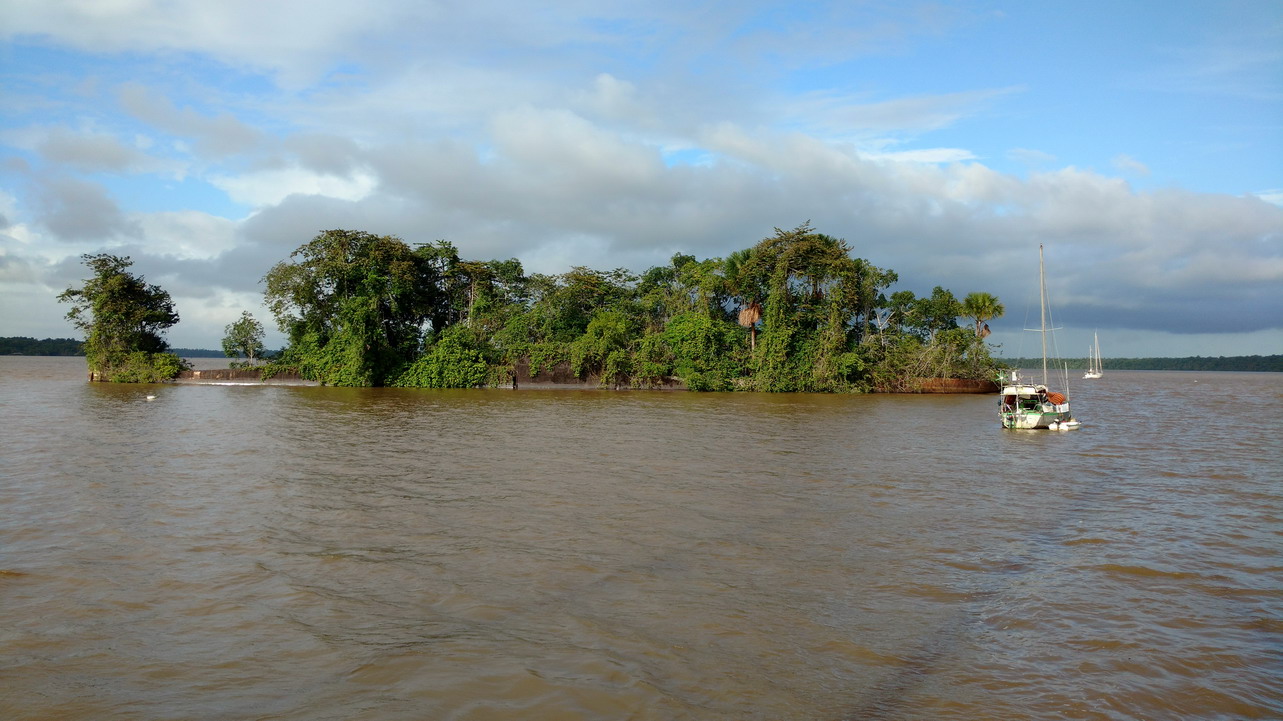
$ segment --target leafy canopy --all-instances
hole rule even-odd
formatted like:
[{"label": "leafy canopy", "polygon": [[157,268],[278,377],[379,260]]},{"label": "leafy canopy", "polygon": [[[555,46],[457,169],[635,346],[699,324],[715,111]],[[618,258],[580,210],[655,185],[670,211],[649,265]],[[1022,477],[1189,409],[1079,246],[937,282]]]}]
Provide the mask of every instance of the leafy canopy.
[{"label": "leafy canopy", "polygon": [[252,316],[248,311],[244,311],[239,319],[225,327],[225,335],[222,341],[222,348],[226,356],[230,358],[246,357],[250,365],[254,364],[255,360],[263,355],[265,348],[263,343],[264,335],[264,329],[261,323]]},{"label": "leafy canopy", "polygon": [[375,386],[387,383],[418,356],[424,330],[429,327],[443,327],[449,322],[452,310],[442,281],[459,258],[451,245],[443,242],[412,249],[398,238],[348,230],[326,230],[292,253],[289,260],[278,263],[264,276],[266,302],[289,341],[290,360],[307,377],[334,385]]},{"label": "leafy canopy", "polygon": [[73,306],[66,316],[85,336],[84,350],[91,377],[120,382],[154,382],[175,377],[185,366],[183,361],[170,353],[162,334],[180,320],[169,293],[127,271],[132,265],[132,259],[103,253],[82,255],[83,262],[94,274],[79,288],[67,288],[57,299]]},{"label": "leafy canopy", "polygon": [[601,271],[579,266],[559,275],[525,274],[518,260],[461,260],[455,247],[443,241],[411,248],[397,238],[347,230],[324,231],[265,276],[267,304],[290,340],[281,362],[328,384],[464,387],[510,381],[523,363],[535,375],[561,367],[580,377],[597,376],[603,384],[660,385],[677,379],[696,390],[849,391],[904,388],[912,376],[992,378],[994,364],[981,337],[958,325],[958,317],[993,318],[1002,314],[994,297],[975,293],[962,303],[941,286],[922,299],[907,290],[887,295],[898,275],[855,256],[847,241],[820,233],[806,223],[721,258],[702,259],[676,252],[668,263],[635,275],[624,269]]}]

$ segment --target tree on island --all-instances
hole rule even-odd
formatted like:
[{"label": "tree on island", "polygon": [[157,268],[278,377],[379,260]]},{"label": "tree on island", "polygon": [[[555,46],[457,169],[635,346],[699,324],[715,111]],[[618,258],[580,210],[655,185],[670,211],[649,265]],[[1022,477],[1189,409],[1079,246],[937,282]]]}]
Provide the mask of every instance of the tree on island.
[{"label": "tree on island", "polygon": [[289,341],[282,362],[296,366],[304,376],[332,385],[357,386],[381,386],[420,354],[424,326],[444,327],[451,314],[449,299],[442,290],[446,271],[458,258],[452,246],[444,242],[412,249],[398,238],[348,230],[328,230],[293,252],[289,260],[278,263],[264,276],[266,302]]},{"label": "tree on island", "polygon": [[225,336],[222,340],[222,348],[226,356],[230,358],[247,357],[246,367],[255,365],[256,359],[262,356],[265,350],[264,341],[264,329],[261,323],[257,320],[247,311],[244,311],[239,319],[225,327]]},{"label": "tree on island", "polygon": [[95,274],[80,288],[69,288],[57,297],[59,301],[73,304],[66,318],[85,334],[84,350],[91,379],[118,382],[156,382],[173,379],[187,364],[168,350],[169,346],[162,336],[164,331],[178,322],[179,318],[169,293],[154,285],[146,284],[143,278],[126,271],[133,264],[129,257],[121,257],[103,253],[82,255],[83,263]]}]

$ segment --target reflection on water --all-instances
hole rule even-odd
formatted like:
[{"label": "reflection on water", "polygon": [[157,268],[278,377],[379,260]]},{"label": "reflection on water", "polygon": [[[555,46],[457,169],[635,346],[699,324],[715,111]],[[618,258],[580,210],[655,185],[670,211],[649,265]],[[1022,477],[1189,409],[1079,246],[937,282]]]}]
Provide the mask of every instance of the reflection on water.
[{"label": "reflection on water", "polygon": [[[1282,714],[1279,534],[1280,378],[1257,374],[1114,373],[1075,391],[1075,411],[1086,427],[1073,433],[1002,431],[992,397],[753,395],[571,391],[446,391],[190,385],[122,386],[84,383],[80,360],[0,358],[0,406],[6,462],[0,487],[0,645],[5,687],[0,712],[7,719],[975,719],[1271,718]],[[1117,417],[1138,384],[1151,389],[1145,417]]]}]

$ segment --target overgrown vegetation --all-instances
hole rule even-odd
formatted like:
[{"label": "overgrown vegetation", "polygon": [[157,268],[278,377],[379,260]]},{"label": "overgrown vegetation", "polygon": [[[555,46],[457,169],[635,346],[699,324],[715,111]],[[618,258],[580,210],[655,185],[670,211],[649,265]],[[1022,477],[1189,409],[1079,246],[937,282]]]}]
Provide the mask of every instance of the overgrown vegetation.
[{"label": "overgrown vegetation", "polygon": [[[334,386],[468,387],[512,384],[519,365],[537,377],[557,369],[610,386],[654,387],[677,381],[696,391],[845,392],[915,390],[921,378],[992,379],[1000,366],[1025,366],[1030,359],[993,359],[986,341],[989,320],[1003,316],[1004,306],[990,293],[974,292],[960,300],[943,286],[920,298],[910,291],[887,292],[900,278],[854,255],[850,245],[803,224],[720,258],[701,259],[680,253],[640,274],[575,267],[560,275],[526,274],[519,260],[467,261],[445,240],[411,246],[398,238],[348,230],[325,230],[264,276],[266,303],[289,342],[262,367],[265,379],[286,370]],[[85,340],[0,338],[0,354],[85,354],[94,378],[126,382],[158,381],[174,377],[186,364],[166,345],[161,333],[179,320],[168,293],[127,272],[130,259],[103,254],[82,256],[95,276],[58,297],[74,306],[66,316],[85,333]],[[1112,369],[1283,371],[1283,355],[1251,357],[1108,359]],[[262,325],[247,312],[224,330],[223,353],[252,363],[264,356]],[[209,351],[185,351],[193,355],[217,355]]]},{"label": "overgrown vegetation", "polygon": [[[731,390],[835,392],[906,389],[916,376],[992,379],[996,368],[986,343],[984,321],[1002,315],[1002,306],[990,294],[973,294],[962,302],[942,287],[923,299],[908,291],[885,295],[898,276],[855,256],[849,244],[803,224],[722,258],[699,259],[683,253],[638,275],[623,269],[603,271],[578,266],[560,275],[526,274],[518,260],[467,261],[446,241],[411,246],[397,238],[347,230],[325,231],[266,273],[266,300],[289,344],[269,368],[292,368],[307,378],[334,385],[373,386],[467,387],[511,382],[516,364],[524,359],[536,376],[564,364],[578,377],[597,377],[602,385],[653,386],[675,378],[693,390]],[[974,320],[974,328],[959,326],[959,317]]]},{"label": "overgrown vegetation", "polygon": [[187,366],[182,359],[170,352],[163,336],[164,331],[178,322],[179,318],[169,294],[158,286],[146,284],[143,278],[126,271],[133,264],[129,258],[106,254],[86,255],[81,257],[94,275],[80,288],[69,288],[57,297],[59,301],[73,304],[66,317],[86,335],[83,347],[91,379],[118,382],[156,382],[172,379]]}]

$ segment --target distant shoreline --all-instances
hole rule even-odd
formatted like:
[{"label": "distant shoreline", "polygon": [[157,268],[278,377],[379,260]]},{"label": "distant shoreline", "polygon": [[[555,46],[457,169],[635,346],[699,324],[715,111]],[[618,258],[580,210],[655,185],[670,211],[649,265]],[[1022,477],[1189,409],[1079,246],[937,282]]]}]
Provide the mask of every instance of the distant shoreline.
[{"label": "distant shoreline", "polygon": [[[1108,358],[1101,359],[1106,372],[1113,370],[1215,371],[1242,372],[1283,372],[1283,355],[1251,356],[1190,357]],[[1008,358],[994,357],[995,361],[1019,368],[1040,368],[1043,362],[1041,358]],[[1070,370],[1081,370],[1088,367],[1088,358],[1065,358],[1054,362],[1048,361],[1049,367],[1063,368],[1067,365]]]}]

